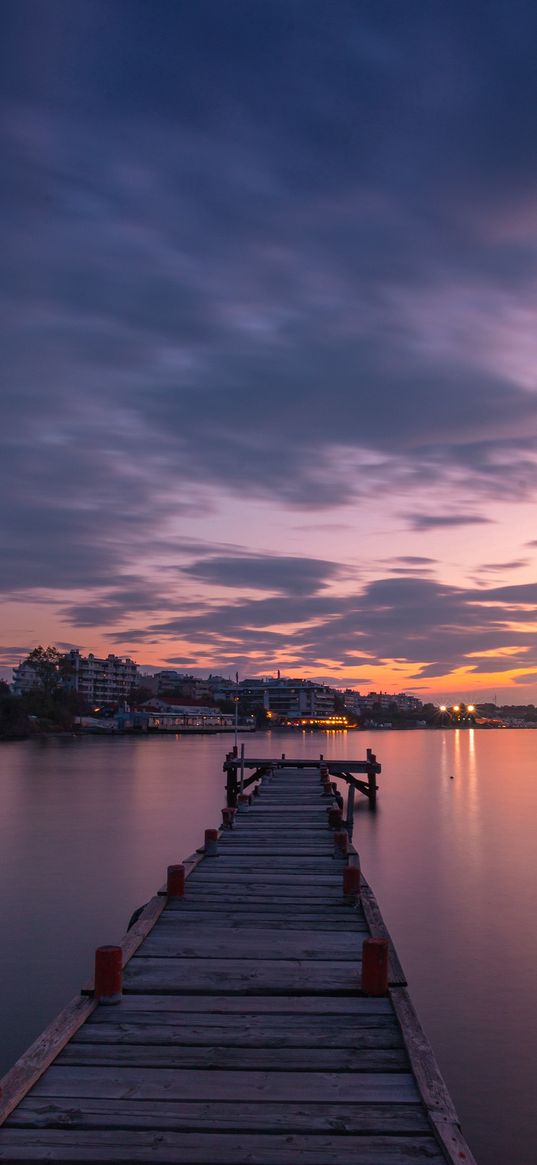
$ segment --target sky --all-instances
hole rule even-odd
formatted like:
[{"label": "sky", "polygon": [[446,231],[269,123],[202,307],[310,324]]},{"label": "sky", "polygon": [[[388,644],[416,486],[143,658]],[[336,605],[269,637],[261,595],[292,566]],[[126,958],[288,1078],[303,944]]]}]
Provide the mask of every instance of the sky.
[{"label": "sky", "polygon": [[2,618],[0,660],[5,674],[38,643],[131,656],[147,668],[171,667],[197,674],[302,676],[365,691],[410,691],[423,698],[537,701],[537,126],[537,9],[529,2],[334,0],[3,0],[0,81],[3,368],[1,395]]}]

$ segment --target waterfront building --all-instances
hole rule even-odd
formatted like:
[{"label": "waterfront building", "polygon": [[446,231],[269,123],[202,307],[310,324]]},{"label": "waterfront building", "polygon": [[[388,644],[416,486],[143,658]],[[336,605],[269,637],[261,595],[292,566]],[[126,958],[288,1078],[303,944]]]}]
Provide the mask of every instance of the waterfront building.
[{"label": "waterfront building", "polygon": [[238,684],[238,692],[241,704],[254,708],[259,707],[272,714],[283,719],[296,718],[324,719],[334,714],[336,693],[331,687],[307,680],[279,678],[277,679],[245,679]]},{"label": "waterfront building", "polygon": [[138,682],[138,665],[131,659],[110,654],[105,658],[100,658],[91,653],[86,657],[82,656],[78,650],[71,650],[66,656],[72,669],[69,685],[80,694],[83,699],[91,704],[114,705],[127,701]]},{"label": "waterfront building", "polygon": [[[63,654],[62,658],[66,665],[65,671],[59,679],[59,685],[65,689],[77,692],[87,703],[107,705],[125,702],[136,685],[138,676],[138,666],[133,660],[111,654],[104,658],[100,658],[91,653],[85,658],[77,648]],[[21,696],[43,685],[38,674],[26,661],[14,668],[12,690],[14,695]]]},{"label": "waterfront building", "polygon": [[417,698],[404,692],[393,694],[382,692],[371,692],[366,696],[347,688],[343,694],[346,708],[359,715],[375,708],[387,711],[395,708],[400,712],[414,713],[422,709],[422,702]]},{"label": "waterfront building", "polygon": [[151,676],[142,676],[142,682],[144,687],[159,697],[166,693],[183,696],[197,700],[212,699],[212,691],[210,679],[204,679],[179,672],[173,669],[163,669]]},{"label": "waterfront building", "polygon": [[360,715],[362,706],[363,697],[359,691],[352,689],[345,689],[342,694],[344,705],[346,710],[351,712],[355,715]]},{"label": "waterfront building", "polygon": [[13,674],[12,691],[14,695],[21,696],[28,693],[36,688],[40,687],[40,682],[36,672],[28,663],[22,663],[13,669]]}]

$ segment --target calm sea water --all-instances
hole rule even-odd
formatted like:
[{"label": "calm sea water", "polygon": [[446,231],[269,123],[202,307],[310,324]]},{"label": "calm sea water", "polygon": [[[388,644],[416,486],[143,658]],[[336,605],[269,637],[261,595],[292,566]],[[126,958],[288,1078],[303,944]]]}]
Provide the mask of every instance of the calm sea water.
[{"label": "calm sea water", "polygon": [[[383,765],[377,813],[372,814],[361,797],[356,809],[354,839],[409,978],[411,993],[457,1107],[466,1134],[480,1165],[533,1165],[537,1156],[537,734],[530,731],[479,732],[471,731],[309,735],[275,733],[244,737],[247,754],[363,757],[371,745]],[[4,941],[0,967],[1,1071],[6,1069],[90,975],[95,946],[120,940],[133,909],[145,902],[163,881],[167,864],[185,857],[202,841],[204,828],[218,825],[224,798],[223,756],[232,741],[225,737],[53,739],[0,745],[0,914]]]}]

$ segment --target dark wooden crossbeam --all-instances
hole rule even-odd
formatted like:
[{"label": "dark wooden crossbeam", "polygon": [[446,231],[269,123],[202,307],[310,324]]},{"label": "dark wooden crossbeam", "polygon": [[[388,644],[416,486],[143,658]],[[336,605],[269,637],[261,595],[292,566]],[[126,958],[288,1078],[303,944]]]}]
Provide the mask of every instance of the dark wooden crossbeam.
[{"label": "dark wooden crossbeam", "polygon": [[[355,789],[367,797],[371,808],[375,808],[378,788],[376,781],[376,775],[381,772],[381,766],[373,752],[368,748],[366,760],[332,760],[320,756],[319,760],[287,758],[285,754],[275,758],[246,757],[242,748],[241,755],[227,753],[223,768],[227,775],[227,806],[236,807],[238,794],[259,781],[265,773],[285,769],[292,769],[296,771],[318,767],[327,769],[330,775],[344,779],[349,786],[350,808],[349,812],[352,822],[352,815]],[[357,773],[366,774],[367,782],[356,777]],[[352,831],[352,823],[348,826]]]},{"label": "dark wooden crossbeam", "polygon": [[272,758],[228,757],[224,763],[224,770],[241,769],[242,766],[249,769],[281,769],[286,768],[301,769],[324,765],[328,767],[330,774],[343,776],[350,773],[368,773],[372,771],[376,773],[381,773],[381,764],[375,760],[359,760],[353,761],[349,760],[335,761],[331,759],[324,759],[317,762],[311,758],[301,759],[280,757]]}]

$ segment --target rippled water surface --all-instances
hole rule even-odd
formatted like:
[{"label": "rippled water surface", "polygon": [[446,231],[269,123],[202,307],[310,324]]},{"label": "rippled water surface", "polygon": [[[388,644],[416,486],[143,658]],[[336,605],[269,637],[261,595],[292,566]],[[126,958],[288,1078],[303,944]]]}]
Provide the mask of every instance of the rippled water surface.
[{"label": "rippled water surface", "polygon": [[[363,757],[371,745],[383,765],[377,813],[372,814],[362,799],[356,809],[354,839],[407,973],[411,993],[445,1076],[479,1165],[532,1165],[537,1158],[537,733],[530,731],[471,731],[332,734],[261,734],[245,737],[247,754]],[[224,798],[223,755],[232,742],[226,737],[51,739],[0,745],[0,907],[3,941],[0,969],[1,1071],[5,1070],[89,976],[95,945],[119,941],[134,908],[145,902],[163,881],[167,864],[187,856],[201,841],[205,827],[218,825]]]}]

